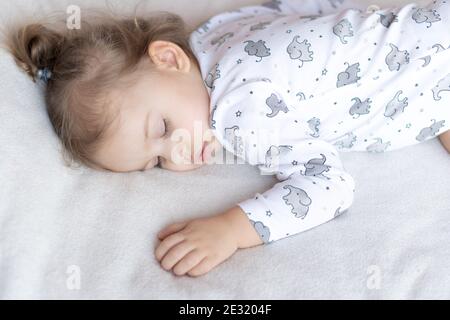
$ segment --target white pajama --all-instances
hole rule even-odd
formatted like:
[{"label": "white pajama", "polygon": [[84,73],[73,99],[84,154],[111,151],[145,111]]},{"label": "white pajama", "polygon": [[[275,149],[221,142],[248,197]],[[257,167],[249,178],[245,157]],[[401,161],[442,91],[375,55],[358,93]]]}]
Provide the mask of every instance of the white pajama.
[{"label": "white pajama", "polygon": [[214,16],[191,34],[190,43],[200,64],[202,74],[211,98],[211,126],[217,138],[226,149],[260,169],[262,174],[275,174],[280,182],[265,192],[238,204],[248,216],[264,243],[268,243],[306,230],[328,221],[345,211],[351,206],[355,189],[354,179],[345,171],[337,151],[358,151],[381,152],[398,149],[428,140],[450,129],[450,15],[450,0],[433,1],[422,7],[414,3],[399,7],[389,7],[370,12],[360,3],[344,0],[276,0],[257,6],[249,6]]}]

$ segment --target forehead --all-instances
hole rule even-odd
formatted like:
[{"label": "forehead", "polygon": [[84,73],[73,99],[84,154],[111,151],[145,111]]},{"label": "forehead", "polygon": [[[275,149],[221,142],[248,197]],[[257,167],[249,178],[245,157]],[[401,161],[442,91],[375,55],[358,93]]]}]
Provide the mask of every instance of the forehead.
[{"label": "forehead", "polygon": [[[115,118],[110,124],[101,144],[99,146],[95,153],[96,162],[108,169],[116,171],[126,171],[130,169],[136,169],[133,167],[142,165],[143,153],[142,151],[145,150],[144,131],[144,122],[147,113],[145,108],[136,106],[134,107],[120,109]],[[150,117],[154,119],[155,112],[150,112]]]}]

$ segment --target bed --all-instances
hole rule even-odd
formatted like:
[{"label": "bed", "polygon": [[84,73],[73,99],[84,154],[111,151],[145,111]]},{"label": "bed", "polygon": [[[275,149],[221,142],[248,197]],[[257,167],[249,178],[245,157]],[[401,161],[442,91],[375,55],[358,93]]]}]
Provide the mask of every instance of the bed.
[{"label": "bed", "polygon": [[[82,167],[74,169],[66,167],[61,156],[59,142],[52,129],[45,110],[42,88],[33,83],[14,63],[10,55],[0,50],[0,182],[0,299],[437,299],[450,299],[450,157],[436,138],[421,144],[383,154],[361,153],[341,153],[346,168],[354,177],[357,185],[354,204],[349,211],[330,222],[308,231],[271,244],[238,251],[233,257],[202,277],[178,277],[162,269],[152,253],[157,244],[156,233],[167,224],[181,220],[219,213],[239,202],[271,187],[277,180],[272,176],[259,175],[257,167],[242,164],[207,166],[195,171],[176,173],[157,169],[145,172],[127,173],[105,173]],[[212,1],[211,0],[142,1],[140,10],[166,10],[180,14],[192,28],[218,12],[264,2],[256,0]],[[17,0],[0,3],[0,21],[65,9],[70,4],[103,8],[106,1]],[[131,11],[138,1],[110,1],[109,5],[123,12]],[[390,1],[364,2],[382,6]]]}]

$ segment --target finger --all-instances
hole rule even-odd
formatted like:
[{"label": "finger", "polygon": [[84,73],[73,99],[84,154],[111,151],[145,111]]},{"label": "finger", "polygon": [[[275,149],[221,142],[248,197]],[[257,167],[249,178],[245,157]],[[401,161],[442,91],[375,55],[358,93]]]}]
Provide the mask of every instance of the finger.
[{"label": "finger", "polygon": [[176,275],[183,275],[185,274],[194,267],[202,261],[205,257],[204,255],[199,252],[199,251],[194,249],[184,256],[181,261],[180,261],[174,266],[173,271]]},{"label": "finger", "polygon": [[158,233],[157,237],[161,240],[168,236],[169,235],[182,229],[186,226],[187,222],[181,222],[179,223],[175,223],[171,224],[164,228],[159,232]]},{"label": "finger", "polygon": [[176,245],[171,248],[166,254],[162,260],[161,265],[165,270],[169,270],[179,261],[187,254],[195,248],[191,241],[182,241]]},{"label": "finger", "polygon": [[205,274],[211,270],[214,266],[212,263],[210,258],[206,257],[202,260],[202,261],[193,268],[192,269],[188,271],[188,275],[191,276],[196,277]]},{"label": "finger", "polygon": [[158,261],[162,261],[161,260],[170,248],[177,244],[185,239],[183,234],[179,233],[175,233],[165,238],[156,249],[155,251],[155,255]]}]

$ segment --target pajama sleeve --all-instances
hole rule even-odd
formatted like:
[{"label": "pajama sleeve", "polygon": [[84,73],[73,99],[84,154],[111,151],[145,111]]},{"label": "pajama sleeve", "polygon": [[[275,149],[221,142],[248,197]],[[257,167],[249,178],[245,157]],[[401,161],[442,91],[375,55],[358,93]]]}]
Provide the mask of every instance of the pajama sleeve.
[{"label": "pajama sleeve", "polygon": [[262,194],[256,193],[254,197],[237,203],[245,213],[265,244],[305,231],[328,221],[346,211],[352,204],[355,184],[353,179],[345,170],[335,147],[326,141],[302,134],[301,106],[296,106],[282,97],[282,91],[265,82],[253,82],[241,86],[233,90],[218,101],[213,116],[217,136],[225,148],[247,162],[258,167],[261,174],[268,175],[275,175],[279,182]]},{"label": "pajama sleeve", "polygon": [[267,2],[262,6],[267,6],[286,14],[300,14],[303,16],[316,15],[320,15],[320,16],[338,12],[343,10],[352,8],[361,10],[366,11],[367,5],[356,0],[276,0]]},{"label": "pajama sleeve", "polygon": [[[334,147],[323,140],[301,139],[294,144],[274,146],[271,151],[278,158],[279,166],[276,173],[276,177],[280,182],[275,184],[272,188],[261,194],[257,193],[254,198],[244,200],[238,204],[245,213],[263,241],[267,243],[281,239],[307,230],[324,223],[336,217],[348,209],[353,202],[354,180],[345,170]],[[261,165],[259,170],[263,171],[267,169],[265,165]]]}]

